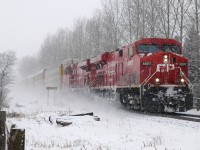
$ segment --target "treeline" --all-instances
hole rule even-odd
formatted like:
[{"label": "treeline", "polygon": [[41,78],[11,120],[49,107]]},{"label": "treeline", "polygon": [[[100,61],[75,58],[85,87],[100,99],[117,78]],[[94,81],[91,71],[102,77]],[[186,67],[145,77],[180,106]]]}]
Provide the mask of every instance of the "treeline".
[{"label": "treeline", "polygon": [[110,51],[144,37],[153,37],[174,38],[184,43],[184,52],[187,56],[189,54],[191,59],[195,59],[194,62],[198,67],[197,59],[199,55],[198,45],[199,37],[199,20],[200,0],[102,0],[102,5],[101,9],[95,10],[92,18],[79,18],[74,23],[73,29],[59,29],[55,34],[48,34],[41,46],[37,56],[36,57],[28,56],[21,59],[20,66],[20,72],[24,77],[34,73],[38,70],[62,63],[63,60],[70,59],[84,59],[89,58],[105,51]]}]

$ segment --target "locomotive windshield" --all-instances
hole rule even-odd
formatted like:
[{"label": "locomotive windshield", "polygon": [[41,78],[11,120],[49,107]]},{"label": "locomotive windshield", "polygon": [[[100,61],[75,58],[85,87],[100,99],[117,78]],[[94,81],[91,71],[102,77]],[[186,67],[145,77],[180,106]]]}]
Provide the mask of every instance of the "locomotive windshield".
[{"label": "locomotive windshield", "polygon": [[154,45],[150,44],[141,44],[143,45],[139,45],[137,49],[139,53],[151,53],[159,51],[159,45],[152,44]]},{"label": "locomotive windshield", "polygon": [[162,48],[164,52],[171,52],[179,54],[181,51],[179,46],[173,45],[163,45]]}]

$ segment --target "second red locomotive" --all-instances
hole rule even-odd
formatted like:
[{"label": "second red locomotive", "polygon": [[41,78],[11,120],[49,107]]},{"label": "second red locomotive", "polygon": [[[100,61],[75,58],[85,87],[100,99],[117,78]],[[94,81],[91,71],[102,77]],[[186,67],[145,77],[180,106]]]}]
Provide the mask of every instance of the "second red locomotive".
[{"label": "second red locomotive", "polygon": [[70,88],[80,89],[86,88],[102,94],[102,95],[114,93],[117,93],[120,100],[121,104],[129,108],[149,111],[154,112],[162,112],[170,110],[177,111],[183,111],[191,109],[193,105],[193,97],[189,87],[190,85],[188,78],[188,60],[182,54],[181,43],[173,39],[149,38],[144,38],[132,44],[124,46],[123,47],[111,52],[106,52],[95,57],[76,63],[68,65],[65,70],[65,76],[63,82]]}]

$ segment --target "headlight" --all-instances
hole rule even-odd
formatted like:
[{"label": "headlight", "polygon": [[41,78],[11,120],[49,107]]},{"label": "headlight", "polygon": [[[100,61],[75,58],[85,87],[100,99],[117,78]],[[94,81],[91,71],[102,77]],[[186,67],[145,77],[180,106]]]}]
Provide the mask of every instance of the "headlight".
[{"label": "headlight", "polygon": [[157,78],[155,79],[156,83],[160,82],[160,80],[161,79]]},{"label": "headlight", "polygon": [[183,83],[186,81],[182,78],[181,81]]},{"label": "headlight", "polygon": [[167,64],[168,62],[168,56],[166,55],[164,55],[164,63]]}]

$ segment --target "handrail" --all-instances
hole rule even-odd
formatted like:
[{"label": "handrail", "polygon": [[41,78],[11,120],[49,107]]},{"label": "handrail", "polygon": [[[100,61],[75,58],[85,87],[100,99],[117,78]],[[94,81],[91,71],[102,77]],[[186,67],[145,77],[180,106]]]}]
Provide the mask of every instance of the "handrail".
[{"label": "handrail", "polygon": [[146,82],[144,85],[157,73],[157,69]]},{"label": "handrail", "polygon": [[182,76],[186,79],[187,83],[188,84],[192,85],[188,78],[187,78],[181,68],[179,67],[181,73],[181,77]]},{"label": "handrail", "polygon": [[[140,100],[142,97],[142,89],[145,84],[157,73],[157,69],[153,74],[148,76],[143,82],[140,86]],[[144,84],[144,85],[143,86],[143,84]]]}]

